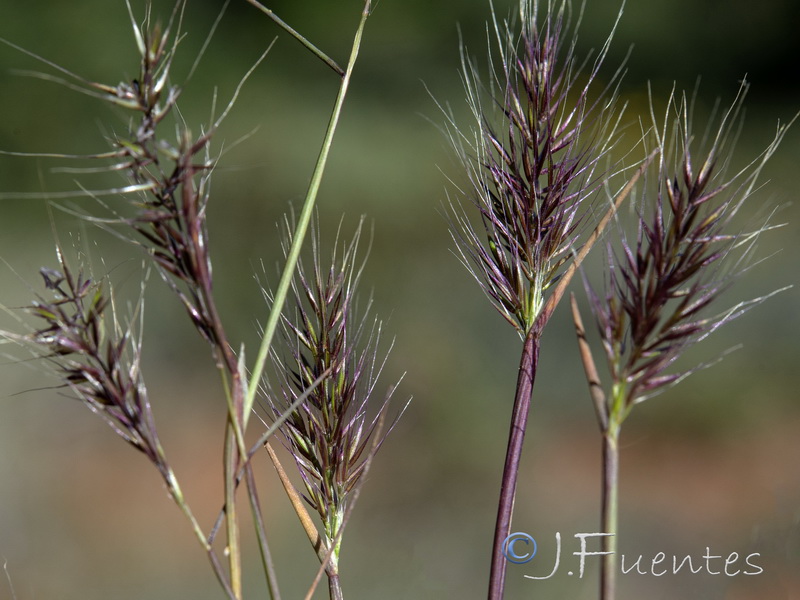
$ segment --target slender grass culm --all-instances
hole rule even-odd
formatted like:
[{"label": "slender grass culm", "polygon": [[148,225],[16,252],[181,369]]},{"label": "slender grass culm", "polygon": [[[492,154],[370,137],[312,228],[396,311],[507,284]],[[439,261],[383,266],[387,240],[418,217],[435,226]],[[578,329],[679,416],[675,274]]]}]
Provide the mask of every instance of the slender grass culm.
[{"label": "slender grass culm", "polygon": [[771,226],[767,223],[750,230],[738,230],[734,219],[745,205],[752,203],[762,170],[783,139],[789,125],[779,127],[774,139],[756,159],[733,175],[729,174],[739,113],[746,90],[745,84],[710,140],[696,139],[688,98],[671,96],[665,117],[659,121],[653,113],[652,126],[645,138],[658,153],[639,193],[633,242],[618,226],[619,241],[616,247],[609,246],[605,292],[598,293],[587,287],[609,370],[610,385],[603,388],[588,342],[576,300],[572,297],[572,309],[582,359],[603,438],[601,531],[610,535],[603,537],[600,600],[613,600],[616,596],[619,502],[619,441],[622,425],[634,407],[707,365],[675,369],[674,364],[687,349],[776,292],[715,311],[721,295],[752,264],[757,238]]}]

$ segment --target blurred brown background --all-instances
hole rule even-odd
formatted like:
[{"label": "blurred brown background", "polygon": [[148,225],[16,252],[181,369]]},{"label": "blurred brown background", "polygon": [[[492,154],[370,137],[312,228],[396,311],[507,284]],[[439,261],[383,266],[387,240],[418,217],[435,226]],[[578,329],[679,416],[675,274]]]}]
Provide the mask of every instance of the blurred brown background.
[{"label": "blurred brown background", "polygon": [[[407,372],[396,400],[415,399],[376,460],[344,540],[342,581],[348,598],[479,598],[485,593],[490,545],[520,344],[455,258],[442,211],[447,179],[460,177],[438,125],[443,119],[428,92],[462,116],[457,23],[472,54],[483,57],[489,6],[483,1],[380,0],[370,21],[318,204],[329,238],[343,212],[347,232],[364,213],[376,231],[363,288],[396,341],[384,375],[384,387]],[[708,547],[716,555],[760,553],[761,575],[628,575],[620,577],[620,598],[785,599],[800,597],[800,412],[797,369],[800,289],[785,291],[690,351],[685,363],[706,361],[741,343],[725,360],[637,409],[623,431],[621,549],[628,556],[702,556]],[[24,356],[5,345],[0,377],[0,554],[19,600],[222,598],[205,559],[151,467],[78,403],[63,397]],[[277,284],[277,222],[288,207],[302,201],[336,91],[337,79],[318,61],[242,0],[233,1],[179,105],[196,132],[209,121],[213,90],[226,103],[242,74],[277,34],[278,41],[214,141],[226,151],[214,182],[210,219],[217,293],[228,327],[253,358],[266,309],[253,276],[264,260],[270,283]],[[646,81],[651,81],[656,99],[666,97],[673,83],[690,90],[701,75],[697,115],[706,113],[717,98],[731,102],[744,75],[753,83],[736,160],[743,165],[769,144],[776,126],[800,110],[799,5],[788,0],[651,0],[629,3],[602,76],[608,78],[633,44],[622,91],[631,124],[647,113]],[[600,439],[582,376],[567,312],[562,306],[545,337],[513,526],[539,539],[541,560],[509,569],[508,598],[595,598],[597,563],[590,558],[584,579],[566,575],[577,533],[597,530]],[[144,369],[166,451],[202,524],[209,526],[220,506],[224,406],[208,352],[157,277],[152,277],[147,296]],[[136,76],[135,48],[123,1],[19,2],[0,0],[0,36],[92,79],[113,85]],[[0,302],[14,311],[40,289],[39,266],[55,266],[52,223],[63,245],[87,248],[96,273],[112,272],[120,297],[137,297],[140,258],[132,248],[39,200],[5,199],[0,204]],[[84,153],[104,150],[104,133],[125,128],[121,116],[99,102],[51,83],[18,75],[14,70],[54,71],[0,44],[0,150]],[[730,304],[796,283],[799,215],[796,204],[800,128],[794,128],[766,171],[769,184],[749,206],[755,216],[779,207],[772,221],[789,225],[764,237],[758,255],[770,258],[744,277],[726,298]],[[267,462],[260,460],[268,525],[285,599],[301,597],[317,565]],[[360,13],[360,1],[277,0],[268,6],[343,63]],[[51,172],[65,161],[1,156],[0,192],[75,190],[74,176]],[[188,0],[185,31],[174,73],[179,80],[187,73],[220,7],[217,1]],[[586,9],[578,54],[600,47],[619,9],[617,0],[593,0]],[[545,582],[522,578],[551,571],[555,532],[563,536],[561,572]],[[265,597],[250,539],[247,589],[249,598]],[[81,180],[92,190],[118,182],[112,176]],[[96,212],[96,203],[81,199],[60,204]],[[0,598],[11,598],[10,586],[0,579]],[[157,2],[154,12],[166,16],[170,2]],[[497,0],[497,11],[505,15],[512,2]],[[12,318],[3,315],[2,328],[16,327]]]}]

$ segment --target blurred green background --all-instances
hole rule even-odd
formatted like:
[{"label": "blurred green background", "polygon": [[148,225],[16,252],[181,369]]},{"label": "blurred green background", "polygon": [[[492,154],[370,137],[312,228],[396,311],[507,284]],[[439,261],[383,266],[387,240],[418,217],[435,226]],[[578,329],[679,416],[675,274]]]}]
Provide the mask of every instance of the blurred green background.
[{"label": "blurred green background", "polygon": [[[498,490],[520,344],[455,258],[442,209],[448,180],[462,177],[438,128],[443,119],[432,97],[464,116],[458,57],[459,29],[471,53],[483,61],[488,1],[379,0],[369,25],[318,203],[324,238],[331,239],[342,214],[347,233],[365,213],[375,233],[362,291],[396,340],[383,377],[384,388],[406,372],[395,406],[414,398],[374,465],[344,539],[342,579],[347,598],[476,598],[484,595]],[[800,410],[798,402],[798,288],[785,291],[690,351],[685,364],[707,361],[742,343],[742,349],[636,410],[623,431],[621,549],[628,555],[720,555],[761,553],[762,575],[621,576],[619,598],[776,599],[800,598]],[[63,397],[26,357],[5,345],[0,378],[0,553],[18,600],[222,598],[205,559],[151,467],[78,403]],[[209,122],[214,89],[223,105],[246,70],[276,35],[277,43],[245,88],[214,144],[225,152],[215,179],[209,218],[217,295],[231,335],[255,355],[258,326],[268,313],[253,273],[276,285],[279,254],[276,224],[289,207],[301,204],[338,85],[333,73],[243,0],[233,0],[179,104],[183,115],[196,132]],[[626,123],[647,115],[647,81],[658,100],[673,87],[692,90],[699,75],[698,117],[719,98],[729,104],[745,74],[752,85],[735,163],[746,164],[771,141],[776,125],[800,111],[799,4],[784,0],[649,0],[629,3],[601,78],[609,78],[633,45],[620,94],[629,104]],[[590,561],[584,579],[565,574],[577,533],[597,530],[600,444],[566,309],[561,307],[545,336],[513,527],[536,536],[543,561],[509,569],[507,598],[595,598],[597,564]],[[224,407],[208,351],[155,275],[147,293],[144,369],[163,442],[198,518],[209,526],[220,506]],[[95,81],[113,85],[136,76],[135,47],[123,1],[19,2],[0,0],[0,36]],[[121,298],[137,297],[141,258],[133,248],[40,200],[5,198],[0,203],[0,303],[12,309],[29,301],[40,283],[39,266],[55,266],[53,231],[64,245],[86,250],[97,273],[111,272]],[[55,71],[4,45],[0,45],[0,151],[86,153],[104,150],[104,134],[125,128],[123,117],[96,100],[17,71]],[[764,174],[767,185],[748,207],[757,218],[778,207],[772,222],[789,224],[763,237],[758,256],[770,258],[746,274],[726,298],[730,304],[796,283],[800,217],[796,205],[800,128],[794,128]],[[258,463],[271,542],[285,598],[302,597],[317,565],[266,460]],[[361,8],[360,1],[277,0],[268,6],[344,64]],[[0,156],[0,193],[75,190],[74,176],[52,171],[65,161]],[[174,71],[178,83],[188,72],[221,5],[217,1],[188,0],[183,39]],[[618,10],[618,0],[591,0],[581,26],[579,55],[601,46]],[[247,597],[265,597],[252,540],[248,539]],[[565,538],[561,573],[545,582],[522,578],[550,572],[555,531]],[[94,201],[77,199],[59,205],[102,213]],[[113,176],[80,180],[92,190],[117,183]],[[170,2],[157,2],[153,12],[167,16]],[[0,580],[0,598],[11,598],[11,586]],[[495,0],[498,14],[506,14],[512,2]],[[2,328],[18,327],[11,316],[3,315]]]}]

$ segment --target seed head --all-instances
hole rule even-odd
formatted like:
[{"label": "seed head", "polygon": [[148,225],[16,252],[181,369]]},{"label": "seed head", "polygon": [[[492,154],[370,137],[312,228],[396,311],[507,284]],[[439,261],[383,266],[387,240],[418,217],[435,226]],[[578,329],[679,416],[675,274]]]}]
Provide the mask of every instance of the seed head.
[{"label": "seed head", "polygon": [[708,310],[747,266],[757,237],[769,227],[764,224],[753,231],[736,231],[732,219],[754,192],[761,169],[780,143],[787,127],[781,127],[772,143],[759,157],[732,177],[726,175],[733,148],[734,127],[745,91],[744,86],[734,104],[724,116],[713,140],[703,148],[703,142],[692,138],[690,107],[685,97],[680,101],[672,98],[663,124],[654,123],[650,138],[660,150],[660,160],[655,164],[656,180],[643,188],[638,215],[635,243],[622,238],[618,252],[609,247],[607,291],[604,298],[590,294],[612,376],[615,398],[625,409],[651,396],[703,366],[670,373],[669,368],[685,350],[766,297],[755,298],[714,314]]},{"label": "seed head", "polygon": [[503,317],[523,334],[529,330],[543,306],[546,291],[557,279],[573,256],[586,203],[601,182],[594,173],[611,146],[615,125],[610,118],[614,112],[614,95],[603,89],[597,98],[589,96],[608,47],[607,42],[588,74],[582,74],[575,55],[575,36],[567,31],[568,5],[565,1],[540,16],[537,2],[520,0],[520,33],[513,22],[493,23],[499,64],[493,67],[488,87],[481,82],[478,70],[462,48],[463,81],[475,123],[469,132],[459,131],[452,116],[448,114],[448,132],[468,176],[468,189],[458,193],[472,202],[480,214],[480,225],[473,225],[463,208],[453,206],[452,233],[463,261]]},{"label": "seed head", "polygon": [[122,329],[114,315],[107,315],[110,303],[101,283],[72,271],[59,251],[60,269],[41,268],[46,292],[25,309],[42,323],[25,337],[16,339],[25,343],[42,359],[49,363],[63,386],[68,388],[93,412],[101,416],[114,431],[135,448],[143,453],[157,466],[164,477],[168,477],[169,469],[159,442],[140,366],[141,347],[129,329]]},{"label": "seed head", "polygon": [[[358,482],[370,454],[382,443],[391,427],[377,440],[372,439],[394,389],[390,389],[376,408],[371,408],[374,389],[383,364],[376,361],[381,328],[378,322],[368,323],[366,313],[358,316],[354,298],[362,267],[356,262],[361,229],[361,224],[352,242],[334,251],[329,269],[321,265],[318,231],[312,231],[313,262],[310,272],[300,261],[293,287],[295,312],[284,319],[283,331],[287,349],[285,358],[272,354],[280,385],[267,393],[272,415],[282,415],[302,395],[312,390],[305,402],[292,412],[280,429],[286,444],[297,464],[305,487],[305,499],[320,516],[329,543],[334,543],[342,525],[350,494]],[[334,560],[338,557],[338,543],[335,543]]]}]

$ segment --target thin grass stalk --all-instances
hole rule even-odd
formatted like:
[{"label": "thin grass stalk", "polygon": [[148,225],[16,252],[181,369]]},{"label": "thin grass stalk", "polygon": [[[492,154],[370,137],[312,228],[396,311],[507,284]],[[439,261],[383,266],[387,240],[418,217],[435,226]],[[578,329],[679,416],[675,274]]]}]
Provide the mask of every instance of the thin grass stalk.
[{"label": "thin grass stalk", "polygon": [[236,598],[228,580],[225,576],[225,573],[221,563],[211,547],[209,545],[207,552],[212,568],[220,584],[223,588],[228,597],[232,600],[236,600]]},{"label": "thin grass stalk", "polygon": [[619,471],[619,427],[614,427],[604,432],[603,442],[602,505],[601,531],[606,534],[601,539],[601,549],[603,553],[601,557],[600,588],[600,600],[614,600],[616,593],[617,550]]},{"label": "thin grass stalk", "polygon": [[188,505],[183,499],[181,494],[180,500],[173,495],[176,503],[187,518],[191,522],[195,535],[208,556],[213,571],[218,581],[230,600],[236,600],[236,596],[212,547],[208,542],[205,535],[202,531]]},{"label": "thin grass stalk", "polygon": [[226,510],[226,536],[231,587],[236,598],[240,600],[242,596],[241,577],[241,539],[235,502],[236,475],[241,457],[247,455],[243,439],[243,432],[246,426],[244,406],[244,384],[240,374],[238,361],[232,349],[218,311],[213,293],[211,275],[206,257],[207,248],[199,243],[201,237],[198,227],[200,221],[197,217],[196,195],[190,177],[183,185],[183,198],[185,209],[191,218],[186,218],[189,229],[189,238],[194,243],[189,247],[198,266],[198,278],[197,282],[202,300],[205,306],[215,338],[219,342],[214,346],[218,357],[218,368],[224,381],[227,399],[228,413],[224,446],[224,479]]},{"label": "thin grass stalk", "polygon": [[[245,469],[248,467],[253,456],[264,447],[268,445],[268,440],[278,429],[283,422],[287,419],[289,414],[305,401],[321,382],[326,377],[330,374],[329,370],[322,373],[303,394],[299,395],[297,399],[287,410],[284,414],[279,417],[259,438],[246,454],[244,462],[237,474],[235,483],[237,487],[246,474]],[[226,515],[226,506],[223,507],[207,539],[207,544],[209,547],[213,543]],[[273,460],[277,468],[283,469],[275,455]]]},{"label": "thin grass stalk", "polygon": [[[228,597],[232,600],[236,599],[235,595],[215,554],[211,545],[208,541],[199,524],[185,499],[176,477],[170,468],[166,476],[167,484],[170,495],[173,500],[188,520],[196,537],[208,556],[213,571],[218,581]],[[159,454],[163,455],[163,450],[159,444],[158,448]]]},{"label": "thin grass stalk", "polygon": [[247,479],[247,487],[255,529],[258,540],[260,554],[267,585],[270,595],[271,600],[280,600],[281,596],[279,591],[275,569],[268,543],[266,531],[258,497],[257,488],[251,465],[248,463],[245,467],[245,471]]},{"label": "thin grass stalk", "polygon": [[[230,422],[226,435],[225,477],[226,495],[226,530],[228,534],[229,561],[232,581],[238,598],[241,593],[241,564],[235,502],[236,474],[238,458],[235,452],[235,443],[242,445],[241,432],[246,428],[258,388],[259,382],[282,310],[312,213],[348,87],[359,49],[371,2],[367,0],[355,36],[347,69],[344,74],[319,156],[315,167],[284,270],[265,329],[250,384],[245,394],[241,412]],[[324,60],[324,55],[280,20],[266,8],[267,14]],[[272,453],[273,462],[278,466],[277,457]],[[334,62],[332,66],[339,73],[340,69]]]},{"label": "thin grass stalk", "polygon": [[237,470],[238,456],[233,424],[229,421],[226,427],[226,438],[224,446],[224,477],[226,513],[226,535],[228,562],[232,589],[237,600],[241,600],[242,596],[240,540],[237,512],[235,502],[235,475]]},{"label": "thin grass stalk", "polygon": [[[220,370],[226,390],[228,413],[226,421],[223,460],[223,470],[225,505],[224,513],[225,517],[226,545],[231,585],[236,599],[241,599],[241,540],[238,521],[238,515],[235,502],[236,492],[240,478],[237,476],[242,456],[245,461],[244,468],[249,470],[249,466],[243,440],[243,427],[240,423],[238,410],[234,399],[231,395],[226,370],[220,365]],[[263,533],[259,528],[259,521],[254,518],[254,525],[259,541]],[[237,396],[242,398],[241,390]],[[241,378],[236,380],[241,383]]]},{"label": "thin grass stalk", "polygon": [[602,436],[601,514],[601,532],[607,534],[601,538],[601,564],[599,593],[601,600],[613,600],[616,592],[617,540],[618,515],[619,465],[619,441],[620,425],[616,421],[610,426],[609,409],[587,338],[575,295],[571,294],[572,314],[579,346],[579,351]]},{"label": "thin grass stalk", "polygon": [[341,587],[338,573],[328,576],[329,588],[329,594],[330,600],[343,600],[343,595]]},{"label": "thin grass stalk", "polygon": [[530,409],[534,382],[537,368],[540,344],[540,334],[532,328],[525,338],[518,376],[507,449],[503,473],[493,545],[489,587],[489,599],[499,599],[503,597],[506,571],[505,567],[506,559],[503,549],[504,542],[510,534],[510,530],[520,461]]},{"label": "thin grass stalk", "polygon": [[236,479],[240,458],[246,454],[243,438],[243,432],[246,426],[244,404],[244,384],[240,373],[238,360],[228,340],[227,334],[221,320],[214,296],[206,246],[199,241],[203,238],[200,228],[201,220],[199,216],[198,195],[191,176],[194,171],[190,155],[183,158],[182,168],[190,175],[182,182],[183,206],[190,244],[188,248],[192,262],[197,265],[196,284],[214,336],[218,367],[225,385],[228,408],[228,417],[224,446],[224,480],[226,511],[226,536],[230,581],[234,596],[238,599],[242,598],[241,539],[235,502]]},{"label": "thin grass stalk", "polygon": [[[225,504],[226,545],[231,586],[236,599],[241,600],[241,557],[240,536],[237,511],[235,503],[235,495],[239,479],[237,474],[242,457],[246,461],[247,456],[243,438],[243,426],[241,412],[243,393],[243,383],[238,371],[238,365],[231,367],[230,360],[217,364],[226,394],[228,412],[225,429],[223,461],[223,472]],[[225,332],[218,318],[214,323],[216,334],[224,336],[218,339],[226,340]],[[211,307],[216,311],[213,296],[209,293],[207,297]],[[258,528],[258,521],[254,521],[254,526]],[[264,532],[256,531],[259,537]],[[228,378],[229,372],[234,379]],[[225,345],[229,347],[225,340]]]},{"label": "thin grass stalk", "polygon": [[589,387],[591,397],[595,408],[596,416],[602,432],[605,432],[608,428],[609,416],[605,393],[603,389],[590,347],[586,338],[585,330],[575,295],[571,294],[571,304],[572,314],[579,346],[580,357],[583,365]]},{"label": "thin grass stalk", "polygon": [[269,355],[269,351],[291,283],[304,239],[310,222],[319,189],[352,74],[359,52],[364,29],[371,9],[371,0],[366,0],[352,46],[351,52],[328,125],[325,136],[297,224],[281,278],[275,294],[272,308],[269,314],[247,392],[245,396],[243,422],[245,427],[254,403],[265,364]]},{"label": "thin grass stalk", "polygon": [[331,58],[307,39],[281,19],[271,10],[256,0],[246,0],[252,5],[257,8],[298,41],[333,70],[341,77],[345,75],[345,71]]}]

